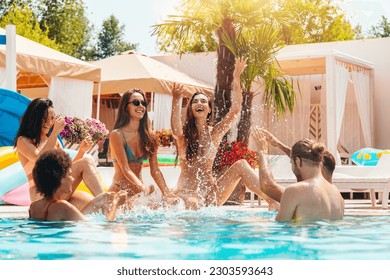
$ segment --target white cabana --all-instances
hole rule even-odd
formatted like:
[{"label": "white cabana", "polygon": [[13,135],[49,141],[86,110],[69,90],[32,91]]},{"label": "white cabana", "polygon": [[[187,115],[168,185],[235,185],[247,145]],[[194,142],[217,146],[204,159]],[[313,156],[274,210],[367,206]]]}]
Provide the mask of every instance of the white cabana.
[{"label": "white cabana", "polygon": [[[340,158],[338,154],[338,147],[344,116],[348,83],[353,83],[353,89],[356,100],[362,133],[366,147],[371,147],[373,142],[372,111],[372,93],[373,65],[369,62],[363,60],[334,50],[326,50],[298,52],[289,52],[285,49],[277,57],[281,69],[288,75],[296,77],[303,75],[324,75],[325,79],[319,87],[321,90],[321,97],[322,113],[327,117],[322,119],[321,127],[322,131],[322,140],[326,140],[326,143],[329,149],[336,157],[337,162],[340,163]],[[310,118],[310,116],[301,116],[301,118]],[[300,102],[298,97],[298,103]]]},{"label": "white cabana", "polygon": [[[17,81],[17,90],[49,87],[49,96],[53,101],[57,113],[68,115],[76,116],[84,119],[91,116],[92,110],[92,104],[93,84],[100,81],[101,71],[99,67],[75,58],[30,40],[18,35],[16,37],[16,53]],[[5,45],[0,45],[0,87],[4,80],[6,60],[6,52]],[[0,27],[0,34],[4,35],[6,31]]]}]

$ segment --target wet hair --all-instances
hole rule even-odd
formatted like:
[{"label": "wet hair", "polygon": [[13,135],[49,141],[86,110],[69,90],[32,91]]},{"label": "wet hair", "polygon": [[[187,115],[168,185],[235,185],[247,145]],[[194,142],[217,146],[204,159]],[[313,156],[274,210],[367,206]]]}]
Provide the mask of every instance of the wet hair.
[{"label": "wet hair", "polygon": [[32,140],[35,146],[39,145],[41,141],[41,136],[42,128],[43,124],[48,116],[48,109],[53,106],[53,102],[47,98],[38,98],[31,101],[21,119],[19,129],[14,140],[14,147],[16,147],[18,139],[22,136]]},{"label": "wet hair", "polygon": [[[146,108],[145,109],[145,113],[143,117],[140,121],[139,131],[141,138],[142,144],[147,156],[156,153],[158,148],[158,140],[156,134],[152,131],[150,118],[149,120],[148,115]],[[118,109],[118,114],[115,122],[114,129],[118,129],[123,127],[127,125],[131,121],[130,114],[127,108],[128,103],[133,93],[138,93],[143,96],[143,100],[146,101],[145,93],[140,89],[130,89],[123,94],[120,101]]]},{"label": "wet hair", "polygon": [[323,158],[322,160],[323,166],[327,171],[330,175],[332,175],[335,169],[336,163],[335,164],[335,159],[331,153],[327,150],[325,150],[323,154]]},{"label": "wet hair", "polygon": [[320,143],[317,143],[314,141],[306,138],[299,141],[294,144],[291,150],[291,159],[295,161],[296,157],[303,159],[309,160],[313,162],[318,164],[322,162],[324,153],[326,149],[324,145]]},{"label": "wet hair", "polygon": [[[212,102],[210,98],[205,94],[201,92],[195,92],[192,96],[187,106],[186,115],[186,120],[183,126],[183,132],[186,143],[186,159],[190,161],[197,156],[198,148],[199,147],[198,138],[199,137],[198,132],[196,128],[195,119],[191,106],[195,97],[198,95],[203,95],[207,97],[210,109],[212,109]],[[211,126],[212,120],[212,112],[211,110],[207,117],[207,124]]]},{"label": "wet hair", "polygon": [[45,152],[40,155],[37,160],[34,167],[32,172],[35,185],[36,185],[37,191],[45,197],[52,197],[57,190],[61,186],[61,181],[66,175],[71,166],[72,162],[68,154],[62,150],[57,150],[53,149]]}]

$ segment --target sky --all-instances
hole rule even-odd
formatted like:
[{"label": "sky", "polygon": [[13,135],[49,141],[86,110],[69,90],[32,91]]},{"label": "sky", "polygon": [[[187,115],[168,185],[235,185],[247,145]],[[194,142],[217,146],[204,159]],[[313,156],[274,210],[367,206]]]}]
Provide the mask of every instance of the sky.
[{"label": "sky", "polygon": [[[121,25],[125,25],[125,34],[124,38],[127,42],[139,44],[138,48],[138,52],[149,56],[158,55],[159,53],[155,45],[156,37],[151,35],[152,30],[151,25],[163,22],[167,17],[168,14],[175,14],[175,7],[181,2],[178,0],[83,0],[87,7],[87,16],[97,29],[100,29],[103,21],[113,14],[119,21]],[[382,15],[390,19],[390,0],[334,0],[342,3],[340,5],[346,12],[347,17],[353,25],[360,23],[363,28],[363,32],[373,25],[378,23]]]}]

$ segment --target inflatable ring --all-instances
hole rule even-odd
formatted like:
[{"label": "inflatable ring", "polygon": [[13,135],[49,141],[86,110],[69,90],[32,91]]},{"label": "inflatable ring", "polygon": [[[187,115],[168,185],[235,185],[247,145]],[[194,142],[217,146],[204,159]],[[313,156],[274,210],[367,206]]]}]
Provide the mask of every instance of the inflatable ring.
[{"label": "inflatable ring", "polygon": [[14,148],[11,146],[2,146],[4,147],[0,147],[0,170],[18,161],[18,155]]},{"label": "inflatable ring", "polygon": [[[81,181],[76,190],[83,191],[92,195],[94,195],[91,192],[87,187],[84,182],[85,181]],[[98,172],[98,176],[99,180],[103,186],[105,192],[107,192],[107,189],[102,178],[100,174]]]}]

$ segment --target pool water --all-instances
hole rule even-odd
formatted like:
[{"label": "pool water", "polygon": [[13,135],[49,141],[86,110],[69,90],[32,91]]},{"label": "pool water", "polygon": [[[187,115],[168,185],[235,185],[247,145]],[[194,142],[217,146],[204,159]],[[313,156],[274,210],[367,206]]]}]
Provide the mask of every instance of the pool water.
[{"label": "pool water", "polygon": [[67,260],[129,259],[186,260],[235,260],[258,259],[306,260],[319,259],[323,260],[390,259],[390,216],[346,217],[341,221],[322,221],[300,225],[274,222],[275,212],[231,210],[220,208],[209,208],[198,211],[187,211],[138,209],[130,213],[120,214],[116,222],[105,222],[103,215],[92,215],[89,222],[43,222],[26,219],[0,219],[0,259],[27,260],[39,259],[44,260],[52,259]]}]

